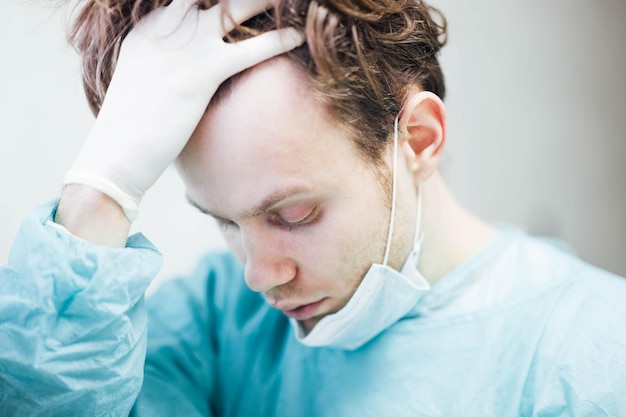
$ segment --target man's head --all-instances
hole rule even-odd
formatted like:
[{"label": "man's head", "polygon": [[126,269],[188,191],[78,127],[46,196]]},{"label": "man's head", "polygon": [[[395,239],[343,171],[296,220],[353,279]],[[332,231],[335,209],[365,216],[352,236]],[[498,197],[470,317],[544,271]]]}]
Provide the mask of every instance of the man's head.
[{"label": "man's head", "polygon": [[[439,97],[444,95],[443,79],[436,57],[444,30],[429,17],[431,10],[426,4],[404,1],[317,2],[286,0],[275,8],[276,15],[261,15],[246,23],[247,28],[232,34],[231,42],[246,36],[248,30],[266,31],[278,26],[293,26],[306,32],[306,45],[237,75],[222,85],[177,163],[192,203],[217,218],[233,251],[245,267],[248,286],[262,293],[270,304],[299,320],[310,330],[322,316],[337,311],[347,303],[370,265],[383,261],[390,216],[389,178],[393,149],[390,145],[395,117],[399,116],[401,144],[398,150],[398,195],[394,238],[391,245],[390,266],[399,268],[412,248],[418,183],[433,173],[445,138],[445,111]],[[101,88],[108,80],[102,73],[100,86],[86,77],[87,92],[96,113],[103,98]]]}]

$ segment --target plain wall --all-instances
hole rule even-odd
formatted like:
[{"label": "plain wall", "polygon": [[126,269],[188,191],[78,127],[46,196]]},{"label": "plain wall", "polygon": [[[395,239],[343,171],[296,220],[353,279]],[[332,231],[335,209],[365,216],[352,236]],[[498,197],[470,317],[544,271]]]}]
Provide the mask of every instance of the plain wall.
[{"label": "plain wall", "polygon": [[[626,276],[626,215],[626,82],[626,3],[621,0],[565,1],[437,0],[448,18],[450,36],[441,58],[447,82],[448,142],[443,171],[461,202],[486,220],[514,224],[532,232],[564,238],[585,260]],[[37,4],[3,0],[0,6],[0,261],[6,263],[9,249],[20,222],[34,206],[58,196],[63,175],[77,153],[93,122],[81,89],[80,66],[76,53],[64,43],[64,14]],[[190,272],[203,251],[226,247],[214,223],[187,205],[182,186],[174,171],[170,168],[143,200],[140,216],[132,229],[144,232],[164,254],[165,263],[159,279]]]},{"label": "plain wall", "polygon": [[626,275],[626,83],[626,3],[622,0],[553,0],[541,1],[483,0],[477,1],[437,1],[448,15],[450,27],[450,43],[443,52],[442,63],[448,80],[449,144],[446,174],[459,199],[479,215],[489,220],[516,224],[533,233],[560,237],[573,246],[582,258],[622,275]]}]

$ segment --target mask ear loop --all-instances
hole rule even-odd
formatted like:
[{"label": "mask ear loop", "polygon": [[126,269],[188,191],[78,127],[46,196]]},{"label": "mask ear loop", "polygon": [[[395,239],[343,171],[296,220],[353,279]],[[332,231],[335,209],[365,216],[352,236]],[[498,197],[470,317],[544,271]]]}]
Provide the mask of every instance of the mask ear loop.
[{"label": "mask ear loop", "polygon": [[[397,184],[397,162],[398,140],[398,116],[395,117],[394,124],[393,151],[392,166],[392,200],[387,242],[382,266],[387,266],[390,250],[393,234],[395,219]],[[424,235],[421,231],[422,197],[422,187],[420,183],[418,186],[418,195],[416,221],[414,236],[414,250],[416,253],[418,260],[421,253],[421,246],[423,241]]]},{"label": "mask ear loop", "polygon": [[421,230],[422,201],[422,186],[420,183],[418,186],[417,215],[416,216],[416,224],[414,238],[414,250],[416,254],[417,259],[419,259],[421,252],[421,248],[424,236],[424,234]]},{"label": "mask ear loop", "polygon": [[[392,168],[392,189],[390,221],[389,226],[386,247],[382,265],[387,266],[389,255],[393,234],[395,219],[396,200],[397,184],[397,159],[398,137],[398,116],[395,117],[394,124],[393,149]],[[419,213],[422,210],[418,210]]]}]

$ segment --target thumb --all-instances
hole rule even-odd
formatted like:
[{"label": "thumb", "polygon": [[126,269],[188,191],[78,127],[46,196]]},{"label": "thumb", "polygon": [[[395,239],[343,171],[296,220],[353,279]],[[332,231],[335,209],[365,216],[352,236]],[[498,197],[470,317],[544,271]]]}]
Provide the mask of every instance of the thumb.
[{"label": "thumb", "polygon": [[230,45],[236,52],[237,59],[232,60],[234,67],[232,72],[234,73],[242,71],[268,59],[287,52],[303,44],[305,40],[305,36],[297,30],[293,28],[285,28],[267,32],[249,39],[237,42]]}]

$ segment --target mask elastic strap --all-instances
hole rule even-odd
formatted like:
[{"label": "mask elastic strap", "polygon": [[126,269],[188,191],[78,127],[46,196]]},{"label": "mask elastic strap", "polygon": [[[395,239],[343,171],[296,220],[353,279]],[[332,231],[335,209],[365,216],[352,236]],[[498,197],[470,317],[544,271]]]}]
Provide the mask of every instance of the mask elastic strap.
[{"label": "mask elastic strap", "polygon": [[[398,115],[394,121],[393,155],[392,164],[392,190],[391,215],[385,252],[383,262],[383,266],[387,266],[389,255],[393,234],[395,219],[396,198],[397,184],[397,165],[398,131]],[[422,187],[420,183],[418,186],[418,194],[416,220],[414,236],[414,251],[416,252],[418,260],[421,252],[421,246],[423,241],[424,235],[421,231],[422,199]]]},{"label": "mask elastic strap", "polygon": [[[397,180],[397,159],[398,137],[398,116],[395,117],[394,124],[393,151],[392,168],[392,189],[390,221],[389,225],[387,242],[383,262],[383,266],[387,266],[389,255],[393,234],[395,219],[396,198]],[[418,210],[418,212],[422,210]]]},{"label": "mask elastic strap", "polygon": [[417,213],[416,216],[416,222],[414,238],[414,251],[416,252],[418,260],[421,253],[421,246],[424,238],[424,234],[421,230],[422,201],[422,186],[420,183],[418,186]]}]

